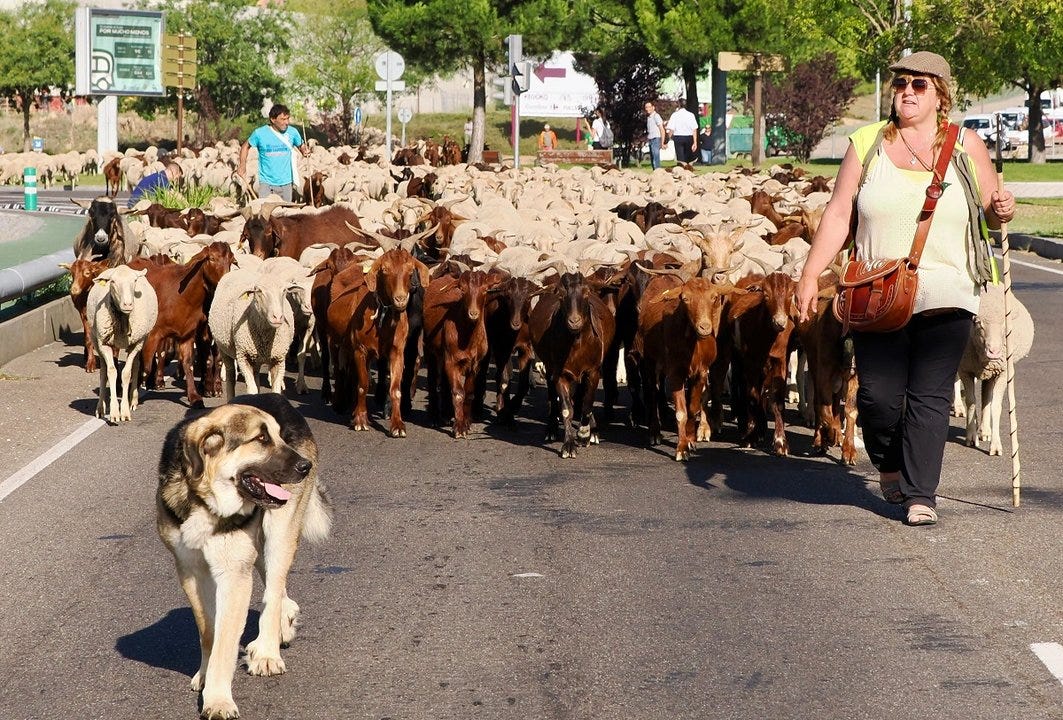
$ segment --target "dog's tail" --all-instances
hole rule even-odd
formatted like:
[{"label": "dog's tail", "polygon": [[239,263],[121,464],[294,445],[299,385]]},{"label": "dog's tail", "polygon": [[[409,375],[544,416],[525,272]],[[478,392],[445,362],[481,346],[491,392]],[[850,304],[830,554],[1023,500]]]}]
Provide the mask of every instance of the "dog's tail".
[{"label": "dog's tail", "polygon": [[302,528],[301,536],[311,543],[318,543],[327,539],[330,533],[332,522],[332,504],[319,478],[318,482],[307,505]]}]

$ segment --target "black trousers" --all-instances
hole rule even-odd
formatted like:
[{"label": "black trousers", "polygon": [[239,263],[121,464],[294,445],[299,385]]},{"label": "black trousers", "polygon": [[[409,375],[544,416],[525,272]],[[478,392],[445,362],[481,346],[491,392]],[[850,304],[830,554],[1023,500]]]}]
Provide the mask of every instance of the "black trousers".
[{"label": "black trousers", "polygon": [[689,163],[694,162],[693,146],[694,136],[680,136],[676,135],[672,139],[675,145],[676,162]]},{"label": "black trousers", "polygon": [[936,507],[935,496],[939,482],[957,371],[972,328],[972,314],[963,310],[953,310],[942,313],[915,315],[906,327],[891,333],[852,333],[859,384],[857,403],[866,449],[875,467],[881,472],[901,472],[900,486],[907,506],[921,504]]}]

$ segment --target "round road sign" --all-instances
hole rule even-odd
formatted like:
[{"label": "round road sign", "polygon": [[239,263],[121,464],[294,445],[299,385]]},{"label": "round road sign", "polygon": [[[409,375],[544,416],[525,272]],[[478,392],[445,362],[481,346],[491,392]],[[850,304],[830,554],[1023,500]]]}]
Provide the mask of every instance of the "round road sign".
[{"label": "round road sign", "polygon": [[408,108],[403,107],[399,109],[397,114],[399,121],[404,124],[409,122],[412,117],[412,111]]},{"label": "round road sign", "polygon": [[404,72],[404,59],[398,53],[389,50],[378,54],[375,59],[375,68],[379,77],[383,80],[397,80],[401,78]]}]

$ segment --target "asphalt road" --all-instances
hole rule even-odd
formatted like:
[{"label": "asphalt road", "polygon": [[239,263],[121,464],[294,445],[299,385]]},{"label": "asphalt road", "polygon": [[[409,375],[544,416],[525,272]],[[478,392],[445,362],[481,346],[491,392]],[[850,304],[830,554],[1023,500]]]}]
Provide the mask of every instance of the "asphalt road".
[{"label": "asphalt road", "polygon": [[[898,510],[879,499],[866,458],[854,470],[808,455],[809,431],[792,427],[790,459],[734,448],[734,427],[686,465],[670,460],[671,445],[650,450],[642,434],[618,424],[604,428],[602,444],[562,461],[557,443],[542,445],[543,390],[515,432],[481,424],[466,442],[425,426],[420,394],[406,440],[388,439],[381,430],[355,434],[315,396],[290,396],[312,423],[336,514],[333,537],[322,546],[302,546],[288,588],[303,609],[301,632],[285,653],[288,674],[264,680],[238,670],[233,691],[245,718],[296,720],[343,718],[430,720],[468,718],[671,720],[795,718],[1063,719],[1063,685],[1030,649],[1033,643],[1063,643],[1063,571],[1058,530],[1063,514],[1059,459],[1063,281],[1058,265],[1027,256],[1014,270],[1016,291],[1039,325],[1032,355],[1020,363],[1018,388],[1024,485],[1022,508],[1011,509],[1010,462],[962,446],[960,420],[954,420],[941,489],[941,522],[934,528],[907,528]],[[0,718],[16,720],[67,718],[194,718],[198,701],[187,685],[199,662],[195,627],[170,559],[154,531],[156,465],[164,433],[187,412],[176,388],[147,395],[130,425],[96,429],[0,502],[0,574],[5,588],[0,598]],[[0,483],[93,419],[96,379],[80,370],[80,347],[55,344],[6,365],[0,375]],[[258,587],[245,640],[254,637]]]}]

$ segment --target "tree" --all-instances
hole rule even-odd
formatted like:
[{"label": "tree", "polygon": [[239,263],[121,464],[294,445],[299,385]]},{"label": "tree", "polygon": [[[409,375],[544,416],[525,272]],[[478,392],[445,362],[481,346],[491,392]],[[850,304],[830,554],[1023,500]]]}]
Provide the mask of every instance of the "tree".
[{"label": "tree", "polygon": [[336,140],[343,143],[351,143],[353,119],[352,102],[373,92],[376,76],[373,59],[383,48],[383,42],[371,32],[365,0],[337,0],[330,2],[305,2],[288,6],[303,13],[307,21],[299,23],[293,42],[294,61],[291,74],[292,90],[315,102],[322,113],[323,125],[334,126],[337,132]]},{"label": "tree", "polygon": [[663,65],[681,70],[684,81],[686,108],[697,113],[699,101],[696,84],[707,62],[712,60],[719,51],[731,49],[731,27],[724,2],[702,2],[698,0],[633,0],[634,17],[644,43],[655,59]]},{"label": "tree", "polygon": [[853,91],[857,83],[856,79],[840,77],[836,55],[828,53],[817,59],[798,64],[779,81],[770,75],[765,83],[764,98],[765,112],[781,118],[781,124],[793,139],[791,148],[796,158],[801,162],[807,162],[813,150],[822,139],[827,129],[842,117],[845,110],[853,100]]},{"label": "tree", "polygon": [[450,72],[469,67],[473,74],[473,130],[469,154],[469,162],[481,161],[484,141],[486,98],[486,68],[504,65],[506,58],[504,39],[511,34],[523,34],[524,54],[531,57],[547,55],[559,43],[561,26],[568,11],[565,0],[508,0],[504,3],[485,0],[368,0],[369,16],[375,32],[394,50],[403,55],[406,63],[433,73]]},{"label": "tree", "polygon": [[[1028,113],[1028,156],[1031,163],[1046,162],[1040,93],[1063,84],[1063,0],[1006,0],[986,6],[967,0],[936,0],[921,3],[913,8],[913,34],[920,46],[937,48],[950,62],[954,76],[962,92],[985,95],[998,91],[1001,86],[1011,86],[1026,92]],[[957,23],[946,27],[940,24],[946,22]]]},{"label": "tree", "polygon": [[39,90],[47,91],[54,85],[64,88],[74,83],[74,4],[65,0],[45,0],[41,2],[23,3],[18,9],[0,12],[0,36],[5,40],[0,45],[0,93],[9,96],[20,95],[23,120],[23,144],[25,152],[31,150],[30,111],[35,92]]},{"label": "tree", "polygon": [[[276,70],[287,58],[290,15],[272,4],[262,8],[249,6],[244,0],[149,0],[151,8],[164,11],[167,33],[181,32],[195,37],[197,42],[197,86],[188,99],[189,107],[198,114],[197,141],[204,145],[220,130],[220,120],[258,119],[264,97],[278,97],[282,90],[282,82]],[[160,102],[146,99],[137,102],[139,112],[149,113],[159,106]]]},{"label": "tree", "polygon": [[635,154],[645,135],[644,102],[658,98],[661,81],[667,72],[648,50],[635,22],[632,4],[627,0],[575,0],[563,29],[563,45],[573,50],[576,69],[593,77],[598,88],[599,105],[604,111],[613,131],[615,152],[625,163]]}]

